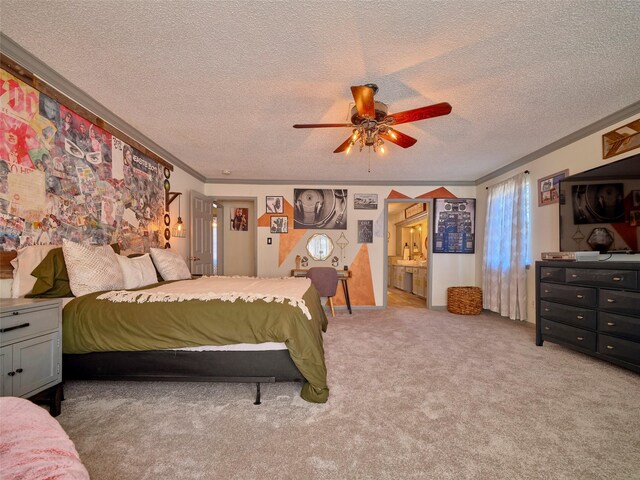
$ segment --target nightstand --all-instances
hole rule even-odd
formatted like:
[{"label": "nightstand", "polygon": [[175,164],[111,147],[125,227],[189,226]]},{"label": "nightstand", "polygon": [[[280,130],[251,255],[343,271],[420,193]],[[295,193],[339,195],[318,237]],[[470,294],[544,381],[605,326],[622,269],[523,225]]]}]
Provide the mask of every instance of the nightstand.
[{"label": "nightstand", "polygon": [[0,372],[1,376],[0,387],[0,396],[12,396],[28,398],[48,395],[51,416],[60,415],[62,395],[61,314],[62,308],[60,299],[20,299],[0,299]]}]

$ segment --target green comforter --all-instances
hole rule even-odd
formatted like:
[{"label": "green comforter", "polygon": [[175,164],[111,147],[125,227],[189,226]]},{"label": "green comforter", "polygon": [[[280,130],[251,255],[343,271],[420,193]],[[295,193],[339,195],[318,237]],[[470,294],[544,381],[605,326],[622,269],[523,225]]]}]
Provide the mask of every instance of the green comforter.
[{"label": "green comforter", "polygon": [[309,402],[325,403],[329,392],[327,385],[322,336],[327,327],[327,318],[323,310],[317,291],[311,285],[303,298],[312,315],[311,321],[298,308],[285,304],[257,300],[252,302],[212,300],[208,301],[194,300],[174,302],[119,303],[96,299],[102,292],[85,295],[72,300],[63,310],[63,353],[78,354],[93,352],[154,350],[204,345],[221,345],[239,343],[284,342],[293,361],[306,380],[301,392],[301,397]]}]

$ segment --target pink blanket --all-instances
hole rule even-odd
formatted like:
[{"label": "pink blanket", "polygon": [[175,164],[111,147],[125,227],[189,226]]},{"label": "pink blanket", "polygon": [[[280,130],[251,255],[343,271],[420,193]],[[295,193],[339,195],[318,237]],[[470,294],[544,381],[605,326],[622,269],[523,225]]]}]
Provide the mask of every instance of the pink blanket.
[{"label": "pink blanket", "polygon": [[89,479],[89,474],[81,461],[73,443],[56,420],[44,409],[27,400],[14,397],[0,397],[0,479],[5,480],[84,480]]}]

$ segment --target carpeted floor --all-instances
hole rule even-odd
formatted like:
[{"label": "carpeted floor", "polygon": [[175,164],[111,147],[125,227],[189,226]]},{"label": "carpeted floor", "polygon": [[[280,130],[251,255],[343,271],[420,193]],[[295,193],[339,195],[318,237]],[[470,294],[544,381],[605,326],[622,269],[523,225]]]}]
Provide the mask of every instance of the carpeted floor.
[{"label": "carpeted floor", "polygon": [[547,342],[543,347],[535,347],[533,326],[500,318],[496,315],[461,316],[425,310],[393,308],[342,313],[332,319],[324,340],[331,392],[328,404],[310,404],[299,398],[299,383],[263,385],[263,405],[253,406],[254,385],[244,384],[68,382],[60,421],[75,444],[93,479],[514,479],[640,479],[640,375]]}]

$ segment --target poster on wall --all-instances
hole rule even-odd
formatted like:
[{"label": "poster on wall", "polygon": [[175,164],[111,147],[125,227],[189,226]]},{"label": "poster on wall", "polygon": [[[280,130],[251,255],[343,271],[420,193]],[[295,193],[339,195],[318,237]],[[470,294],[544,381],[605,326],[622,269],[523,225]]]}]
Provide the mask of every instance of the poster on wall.
[{"label": "poster on wall", "polygon": [[294,229],[322,229],[347,230],[347,189],[294,189]]},{"label": "poster on wall", "polygon": [[230,215],[230,229],[234,231],[248,231],[248,208],[236,208],[231,210]]},{"label": "poster on wall", "polygon": [[164,177],[162,167],[156,162],[46,95],[29,86],[6,71],[0,69],[0,226],[0,249],[5,251],[36,244],[61,244],[63,237],[73,241],[101,244],[118,242],[123,251],[148,251],[149,247],[161,247],[160,229],[165,211]]},{"label": "poster on wall", "polygon": [[475,252],[475,199],[469,198],[463,199],[434,199],[434,220],[433,253],[467,253],[471,254]]}]

